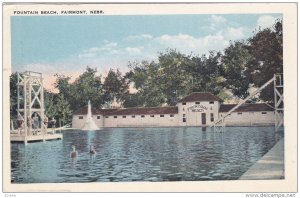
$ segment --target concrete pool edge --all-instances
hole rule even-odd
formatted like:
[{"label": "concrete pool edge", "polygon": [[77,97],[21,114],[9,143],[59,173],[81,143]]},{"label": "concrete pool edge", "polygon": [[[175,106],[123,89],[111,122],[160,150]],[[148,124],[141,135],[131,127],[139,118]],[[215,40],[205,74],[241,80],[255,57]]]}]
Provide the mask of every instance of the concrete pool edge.
[{"label": "concrete pool edge", "polygon": [[281,138],[265,155],[247,170],[239,179],[240,180],[269,180],[280,179],[284,179],[284,138]]}]

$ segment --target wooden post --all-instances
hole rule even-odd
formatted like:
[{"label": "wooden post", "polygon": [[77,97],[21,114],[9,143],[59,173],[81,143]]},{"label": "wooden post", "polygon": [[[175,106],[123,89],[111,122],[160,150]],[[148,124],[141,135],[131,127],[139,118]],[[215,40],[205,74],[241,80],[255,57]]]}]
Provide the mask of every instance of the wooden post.
[{"label": "wooden post", "polygon": [[282,76],[284,74],[274,74],[274,99],[275,117],[275,131],[279,131],[278,130],[282,125],[283,127],[284,111],[284,88]]},{"label": "wooden post", "polygon": [[24,129],[25,137],[25,141],[27,144],[28,128],[28,122],[29,120],[28,121],[27,107],[26,109],[27,101],[26,91],[27,87],[27,76],[24,75],[23,78],[23,102],[24,118]]}]

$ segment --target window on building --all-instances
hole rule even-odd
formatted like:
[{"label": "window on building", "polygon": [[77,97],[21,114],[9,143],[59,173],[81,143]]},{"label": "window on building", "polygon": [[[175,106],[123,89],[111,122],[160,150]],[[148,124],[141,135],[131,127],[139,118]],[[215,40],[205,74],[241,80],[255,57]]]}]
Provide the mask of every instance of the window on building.
[{"label": "window on building", "polygon": [[200,104],[200,102],[195,102],[195,104]]},{"label": "window on building", "polygon": [[100,119],[101,117],[102,116],[97,116],[97,119]]},{"label": "window on building", "polygon": [[160,115],[160,117],[164,117],[164,115]]},{"label": "window on building", "polygon": [[182,105],[186,105],[185,101],[184,103],[183,101]]},{"label": "window on building", "polygon": [[241,115],[242,115],[242,112],[239,112],[236,114]]},{"label": "window on building", "polygon": [[150,115],[150,117],[154,117],[154,115]]},{"label": "window on building", "polygon": [[82,119],[83,119],[83,116],[80,116],[77,118]]},{"label": "window on building", "polygon": [[186,122],[186,118],[183,118],[183,122]]},{"label": "window on building", "polygon": [[135,115],[130,116],[133,118],[135,118]]},{"label": "window on building", "polygon": [[141,118],[144,118],[145,116],[146,115],[141,115]]},{"label": "window on building", "polygon": [[267,112],[261,112],[261,114],[267,114]]},{"label": "window on building", "polygon": [[117,118],[117,116],[114,116],[114,118]]},{"label": "window on building", "polygon": [[210,107],[210,110],[212,110],[212,107]]},{"label": "window on building", "polygon": [[210,117],[211,122],[214,122],[214,114],[212,113],[211,112]]},{"label": "window on building", "polygon": [[183,118],[187,117],[186,116],[186,114],[183,114]]},{"label": "window on building", "polygon": [[214,104],[214,101],[209,101],[209,104]]},{"label": "window on building", "polygon": [[105,118],[109,118],[109,116],[105,116]]},{"label": "window on building", "polygon": [[183,108],[183,111],[185,111],[185,108]]},{"label": "window on building", "polygon": [[122,116],[122,118],[126,118],[126,116]]},{"label": "window on building", "polygon": [[170,117],[174,117],[174,114],[171,114]]}]

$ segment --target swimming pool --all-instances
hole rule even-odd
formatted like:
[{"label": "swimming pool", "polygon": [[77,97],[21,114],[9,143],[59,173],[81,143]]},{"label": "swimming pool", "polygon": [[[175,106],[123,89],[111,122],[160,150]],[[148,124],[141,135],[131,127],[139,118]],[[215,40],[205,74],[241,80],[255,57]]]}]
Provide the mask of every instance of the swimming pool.
[{"label": "swimming pool", "polygon": [[[190,127],[188,128],[114,128],[97,131],[63,131],[64,140],[31,143],[27,145],[15,143],[11,143],[11,171],[12,183],[79,183],[83,182],[156,181],[192,181],[215,180],[237,180],[252,165],[274,146],[277,141],[283,136],[283,131],[274,132],[274,127],[227,127],[225,133],[216,133],[208,129],[204,131],[198,127]],[[79,156],[75,159],[70,159],[70,152],[74,144]],[[92,156],[89,152],[89,144],[94,146],[98,154]]]}]

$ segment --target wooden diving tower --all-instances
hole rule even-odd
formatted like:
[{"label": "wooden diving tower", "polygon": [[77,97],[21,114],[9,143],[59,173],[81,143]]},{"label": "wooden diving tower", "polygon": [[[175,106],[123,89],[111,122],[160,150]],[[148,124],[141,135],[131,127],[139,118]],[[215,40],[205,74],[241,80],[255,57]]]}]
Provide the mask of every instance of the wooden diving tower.
[{"label": "wooden diving tower", "polygon": [[62,134],[57,132],[55,128],[48,129],[48,119],[45,115],[44,103],[44,99],[43,78],[41,73],[28,71],[21,73],[17,73],[17,113],[18,117],[17,122],[17,129],[14,129],[13,124],[11,124],[10,139],[11,142],[22,142],[26,144],[29,142],[40,141],[54,140],[63,138]]}]

